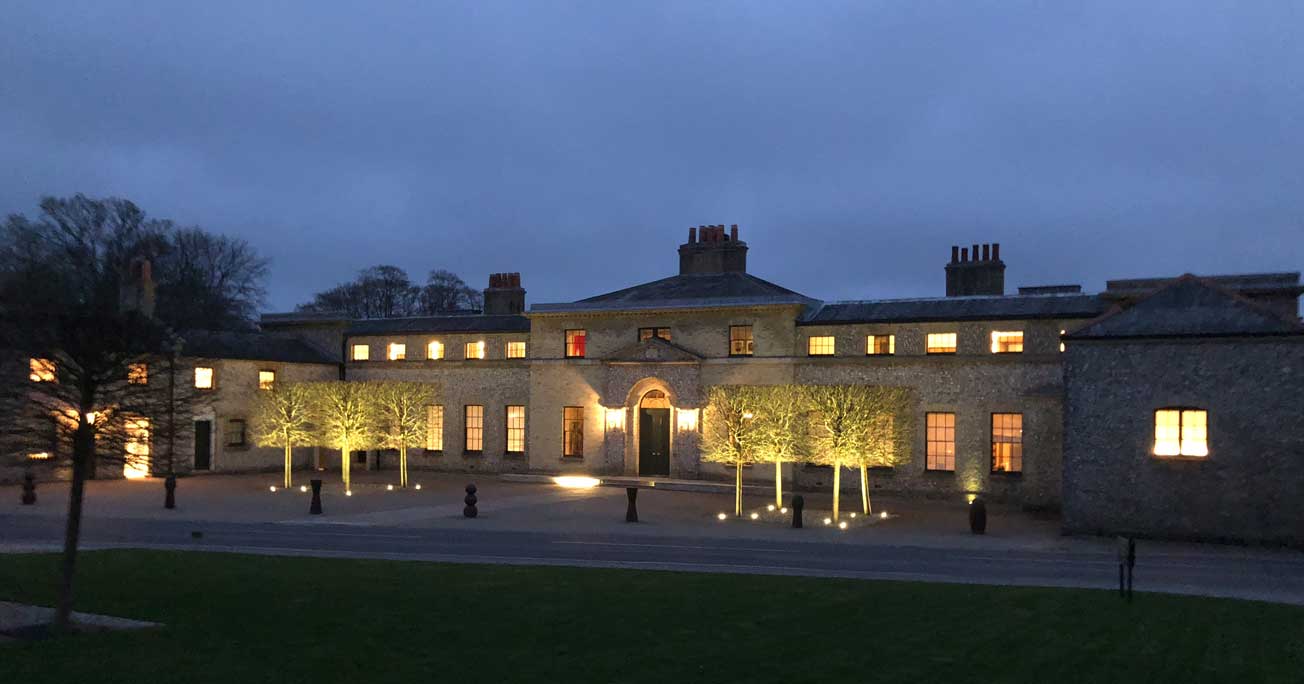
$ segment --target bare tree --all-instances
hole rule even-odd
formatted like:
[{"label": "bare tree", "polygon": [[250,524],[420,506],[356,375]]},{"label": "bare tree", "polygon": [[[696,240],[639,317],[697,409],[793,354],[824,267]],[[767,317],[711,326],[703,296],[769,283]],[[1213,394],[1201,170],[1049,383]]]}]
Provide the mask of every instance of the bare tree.
[{"label": "bare tree", "polygon": [[775,507],[782,507],[782,464],[803,459],[807,439],[808,407],[805,394],[800,386],[792,385],[757,386],[758,399],[754,412],[756,421],[753,426],[757,457],[761,461],[773,463],[775,468]]},{"label": "bare tree", "polygon": [[244,240],[210,233],[194,227],[171,231],[168,235],[166,250],[160,255],[155,268],[158,285],[157,316],[177,330],[204,329],[250,329],[266,294],[264,282],[268,273],[268,260],[262,257]]},{"label": "bare tree", "polygon": [[430,272],[425,286],[421,289],[420,304],[421,314],[430,315],[446,312],[480,308],[482,304],[482,297],[480,292],[470,287],[457,275],[444,269],[437,269]]}]

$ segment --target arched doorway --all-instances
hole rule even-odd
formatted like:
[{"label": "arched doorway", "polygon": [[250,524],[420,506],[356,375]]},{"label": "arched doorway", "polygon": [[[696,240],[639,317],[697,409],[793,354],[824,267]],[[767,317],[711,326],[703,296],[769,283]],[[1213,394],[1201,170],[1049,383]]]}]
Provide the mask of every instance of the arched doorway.
[{"label": "arched doorway", "polygon": [[665,393],[660,390],[651,390],[644,395],[639,403],[638,414],[639,424],[638,473],[639,477],[668,477],[670,468],[670,403]]}]

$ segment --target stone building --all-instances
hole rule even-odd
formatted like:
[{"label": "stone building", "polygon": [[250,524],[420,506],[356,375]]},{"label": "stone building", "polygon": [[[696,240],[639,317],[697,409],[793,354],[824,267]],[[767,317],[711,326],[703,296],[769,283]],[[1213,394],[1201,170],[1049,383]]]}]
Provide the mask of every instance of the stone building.
[{"label": "stone building", "polygon": [[[724,479],[731,472],[700,457],[705,390],[713,385],[860,384],[909,388],[915,424],[909,463],[875,472],[870,481],[880,490],[946,498],[979,495],[1028,507],[1064,508],[1068,530],[1288,540],[1289,516],[1300,519],[1304,435],[1280,398],[1297,395],[1304,370],[1298,326],[1299,273],[1108,281],[1105,292],[1090,294],[1073,285],[1021,287],[1007,295],[1000,244],[953,247],[945,267],[944,297],[824,302],[749,274],[746,244],[735,226],[694,227],[678,250],[679,274],[576,301],[528,305],[519,273],[492,274],[481,312],[380,320],[351,320],[323,314],[266,314],[259,334],[212,339],[186,353],[217,373],[208,419],[213,439],[210,469],[276,468],[280,456],[236,444],[261,372],[274,371],[277,381],[403,379],[437,384],[437,402],[428,406],[429,443],[409,456],[412,467],[441,470]],[[1147,423],[1162,393],[1164,406],[1197,406],[1208,412],[1210,452],[1191,461],[1154,456],[1155,433],[1170,428]],[[788,465],[788,477],[799,487],[824,487],[832,478],[829,467]],[[1191,288],[1204,288],[1221,309],[1197,297],[1187,310],[1163,302]],[[296,461],[337,469],[339,454],[305,449]],[[394,457],[373,451],[350,454],[359,466],[387,468]],[[769,482],[773,470],[758,467],[744,477]],[[1240,468],[1251,461],[1265,466],[1254,476]],[[1151,333],[1120,334],[1128,326]]]}]

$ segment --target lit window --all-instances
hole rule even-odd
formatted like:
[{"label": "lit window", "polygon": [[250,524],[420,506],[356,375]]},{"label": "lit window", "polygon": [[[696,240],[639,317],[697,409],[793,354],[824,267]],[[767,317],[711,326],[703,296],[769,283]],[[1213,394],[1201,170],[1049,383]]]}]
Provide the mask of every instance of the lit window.
[{"label": "lit window", "polygon": [[29,376],[30,381],[35,382],[55,382],[56,378],[56,367],[55,362],[49,359],[35,358],[31,358],[29,364],[30,371]]},{"label": "lit window", "polygon": [[274,371],[266,370],[260,370],[258,374],[258,386],[260,390],[271,390],[275,386],[276,374]]},{"label": "lit window", "polygon": [[430,341],[427,346],[426,351],[428,360],[439,360],[444,358],[445,354],[443,342],[438,341]]},{"label": "lit window", "polygon": [[387,358],[391,361],[405,360],[406,356],[406,344],[402,343],[389,343],[387,350]]},{"label": "lit window", "polygon": [[835,338],[832,336],[813,336],[808,339],[808,355],[813,356],[828,356],[835,354]]},{"label": "lit window", "polygon": [[893,355],[895,352],[895,335],[887,334],[889,335],[869,335],[867,338],[867,355]]},{"label": "lit window", "polygon": [[352,347],[352,352],[351,359],[357,361],[364,361],[369,360],[369,345],[365,344],[354,344]]},{"label": "lit window", "polygon": [[483,427],[484,407],[480,405],[465,405],[464,410],[464,439],[466,452],[481,452],[483,448]]},{"label": "lit window", "polygon": [[506,406],[506,437],[507,444],[506,451],[510,453],[523,453],[525,449],[525,406]]},{"label": "lit window", "polygon": [[241,448],[246,446],[247,435],[246,432],[246,421],[243,419],[228,419],[226,428],[227,446]]},{"label": "lit window", "polygon": [[992,472],[1022,472],[1022,414],[1016,413],[1004,414],[992,414]]},{"label": "lit window", "polygon": [[1024,336],[1022,331],[993,331],[991,334],[991,353],[1019,353],[1023,351],[1023,342]]},{"label": "lit window", "polygon": [[565,330],[565,356],[568,358],[584,358],[586,355],[586,331],[582,329]]},{"label": "lit window", "polygon": [[564,408],[563,423],[563,456],[572,457],[583,457],[584,417],[582,407],[568,406]]},{"label": "lit window", "polygon": [[196,367],[194,370],[194,387],[198,389],[212,389],[214,380],[214,370],[210,367]]},{"label": "lit window", "polygon": [[427,405],[427,414],[426,450],[443,452],[444,407],[441,405]]},{"label": "lit window", "polygon": [[133,363],[128,365],[127,372],[127,380],[129,384],[144,385],[148,383],[148,365],[145,363]]},{"label": "lit window", "polygon": [[150,422],[147,418],[131,416],[125,419],[124,470],[124,477],[131,479],[143,478],[149,476],[150,466]]},{"label": "lit window", "polygon": [[729,335],[730,339],[729,356],[752,356],[754,352],[753,335],[753,330],[751,325],[738,325],[729,327]]},{"label": "lit window", "polygon": [[480,359],[485,359],[485,341],[477,341],[475,342],[466,342],[464,348],[465,358],[469,360]]},{"label": "lit window", "polygon": [[929,354],[939,354],[956,353],[957,349],[957,333],[928,333],[926,339],[926,352]]},{"label": "lit window", "polygon": [[[1066,346],[1065,348],[1065,343],[1061,340],[1059,346],[1059,350],[1061,353],[1065,352]],[[1061,338],[1066,334],[1066,330],[1061,328],[1060,333]]]},{"label": "lit window", "polygon": [[29,460],[41,461],[42,460],[50,460],[52,456],[51,452],[31,452],[26,455]]},{"label": "lit window", "polygon": [[1204,457],[1208,455],[1207,431],[1207,411],[1200,409],[1173,409],[1155,410],[1155,435],[1154,454],[1158,456],[1179,456]]},{"label": "lit window", "polygon": [[926,413],[926,470],[955,471],[955,413],[933,413]]},{"label": "lit window", "polygon": [[526,358],[526,343],[523,341],[516,341],[514,342],[508,342],[506,348],[506,358],[511,359],[522,359]]},{"label": "lit window", "polygon": [[653,336],[667,341],[671,341],[671,329],[667,327],[647,327],[639,329],[639,341],[645,341],[651,339]]}]

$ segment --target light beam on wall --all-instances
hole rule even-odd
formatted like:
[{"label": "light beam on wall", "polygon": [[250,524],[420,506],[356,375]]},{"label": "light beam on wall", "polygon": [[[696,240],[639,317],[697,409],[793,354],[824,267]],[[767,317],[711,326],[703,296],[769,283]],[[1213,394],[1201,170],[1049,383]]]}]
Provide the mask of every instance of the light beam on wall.
[{"label": "light beam on wall", "polygon": [[625,426],[625,410],[622,408],[608,408],[605,413],[606,427],[609,430],[623,430]]},{"label": "light beam on wall", "polygon": [[678,426],[681,431],[692,431],[696,430],[698,425],[699,409],[682,409],[677,409],[677,418]]}]

